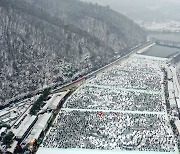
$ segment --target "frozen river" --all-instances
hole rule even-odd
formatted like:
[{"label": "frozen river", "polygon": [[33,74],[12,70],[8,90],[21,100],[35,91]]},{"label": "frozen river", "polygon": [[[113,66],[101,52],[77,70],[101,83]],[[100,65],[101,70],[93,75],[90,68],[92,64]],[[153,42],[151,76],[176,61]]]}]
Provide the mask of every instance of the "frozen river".
[{"label": "frozen river", "polygon": [[132,153],[140,153],[144,154],[159,153],[178,154],[178,150],[166,111],[166,106],[164,96],[164,88],[162,84],[163,78],[162,67],[166,66],[167,58],[154,58],[147,56],[138,55],[134,54],[127,60],[116,64],[111,68],[89,79],[84,83],[67,99],[42,143],[40,148],[37,154],[52,153],[76,153],[80,154],[89,153],[104,153],[102,154],[119,153],[125,154]]}]

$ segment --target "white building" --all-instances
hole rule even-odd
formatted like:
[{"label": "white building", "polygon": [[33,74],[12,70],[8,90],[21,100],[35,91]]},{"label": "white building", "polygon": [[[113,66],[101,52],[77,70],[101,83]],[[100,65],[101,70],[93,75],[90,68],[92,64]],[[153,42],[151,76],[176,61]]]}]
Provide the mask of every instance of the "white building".
[{"label": "white building", "polygon": [[32,129],[30,133],[26,139],[25,142],[28,143],[29,143],[35,139],[38,140],[38,139],[43,131],[47,128],[48,122],[51,118],[52,117],[52,113],[44,113],[44,114],[39,116],[39,117]]},{"label": "white building", "polygon": [[23,139],[23,138],[31,127],[32,127],[35,122],[37,118],[37,116],[32,116],[28,115],[23,121],[19,127],[16,135],[15,135],[17,139]]}]

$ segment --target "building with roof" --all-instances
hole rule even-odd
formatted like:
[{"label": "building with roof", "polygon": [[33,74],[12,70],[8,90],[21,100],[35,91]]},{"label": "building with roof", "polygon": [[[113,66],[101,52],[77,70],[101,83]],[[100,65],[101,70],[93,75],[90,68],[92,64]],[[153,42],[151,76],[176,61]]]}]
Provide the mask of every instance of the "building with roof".
[{"label": "building with roof", "polygon": [[27,114],[24,114],[14,123],[14,127],[17,128],[19,127],[22,121],[26,118]]},{"label": "building with roof", "polygon": [[30,132],[29,132],[27,137],[22,141],[21,145],[24,146],[28,147],[29,150],[33,152],[34,149],[36,149],[36,145],[37,147],[39,140],[40,142],[40,139],[43,135],[43,133],[46,129],[53,114],[54,113],[45,113],[43,114],[41,116],[41,113],[38,117],[38,119],[32,128]]},{"label": "building with roof", "polygon": [[53,109],[53,110],[57,109],[64,98],[70,91],[68,91],[70,90],[58,93],[52,95],[52,97],[51,97],[43,108],[43,110],[49,109]]},{"label": "building with roof", "polygon": [[26,134],[32,127],[36,121],[37,120],[37,116],[32,116],[28,115],[23,121],[19,127],[16,135],[15,135],[17,140],[18,138],[20,140],[24,138]]},{"label": "building with roof", "polygon": [[5,116],[9,115],[9,111],[6,110],[2,110],[0,113],[0,118],[1,118]]},{"label": "building with roof", "polygon": [[25,140],[26,143],[29,143],[32,142],[35,138],[37,141],[43,131],[47,128],[48,122],[51,118],[52,117],[52,113],[45,113],[42,115],[40,115],[38,119],[34,125],[30,133],[26,139]]},{"label": "building with roof", "polygon": [[17,146],[18,142],[19,141],[15,141],[15,139],[11,145],[11,147],[7,149],[8,154],[9,153],[12,153],[13,154]]},{"label": "building with roof", "polygon": [[4,136],[7,132],[7,128],[6,127],[2,127],[0,130],[0,136]]},{"label": "building with roof", "polygon": [[180,135],[180,120],[176,120],[178,121],[175,121],[175,124],[178,132]]}]

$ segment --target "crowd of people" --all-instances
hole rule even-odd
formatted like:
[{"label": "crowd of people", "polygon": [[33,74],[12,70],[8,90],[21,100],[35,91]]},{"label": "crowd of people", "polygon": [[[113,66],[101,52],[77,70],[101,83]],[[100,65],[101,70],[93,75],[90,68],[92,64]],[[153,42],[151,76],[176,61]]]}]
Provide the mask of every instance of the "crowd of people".
[{"label": "crowd of people", "polygon": [[119,68],[122,68],[126,70],[128,69],[131,70],[143,72],[155,73],[155,74],[160,71],[161,71],[161,70],[164,66],[166,63],[166,61],[164,61],[153,59],[144,58],[143,56],[141,57],[138,56],[140,55],[137,55],[132,58],[125,61],[120,65],[119,64]]},{"label": "crowd of people", "polygon": [[[127,64],[126,63],[122,65],[117,65],[112,68],[114,69],[112,69],[107,72],[105,72],[89,82],[90,84],[103,85],[113,86],[132,89],[137,89],[153,91],[160,91],[161,89],[161,82],[162,78],[161,74],[163,73],[158,72],[161,70],[150,68],[150,70],[146,69],[146,71],[143,69],[146,65],[144,67],[142,62],[140,69],[138,66],[139,69],[134,69],[134,63],[125,65]],[[126,67],[128,66],[133,66],[131,67]],[[125,66],[126,68],[122,67]],[[135,65],[137,65],[136,62]]]},{"label": "crowd of people", "polygon": [[163,115],[151,114],[132,114],[112,112],[90,112],[86,111],[82,112],[73,110],[74,111],[69,111],[63,110],[59,115],[49,133],[44,141],[42,145],[43,147],[54,148],[54,147],[61,148],[75,148],[96,149],[113,150],[111,149],[130,150],[155,151],[160,151],[167,152],[174,151],[175,143],[174,145],[173,137],[170,130],[170,126],[168,126],[168,122]]},{"label": "crowd of people", "polygon": [[45,138],[41,146],[49,148],[72,148],[93,149],[114,150],[112,149],[126,150],[149,151],[174,152],[176,148],[173,136],[173,133],[166,115],[166,109],[165,102],[163,99],[163,91],[161,88],[161,81],[162,77],[161,66],[163,62],[156,60],[149,60],[142,58],[138,59],[137,57],[133,57],[129,62],[125,61],[122,65],[118,65],[98,76],[89,80],[71,95],[66,101],[49,132]]},{"label": "crowd of people", "polygon": [[76,92],[67,100],[65,105],[63,106],[66,108],[70,108],[89,109],[93,109],[110,110],[114,110],[135,111],[152,111],[159,112],[164,111],[165,113],[165,103],[162,99],[162,95],[160,94],[143,93],[135,91],[126,91],[115,89],[102,88],[90,86],[85,86],[81,88]]}]

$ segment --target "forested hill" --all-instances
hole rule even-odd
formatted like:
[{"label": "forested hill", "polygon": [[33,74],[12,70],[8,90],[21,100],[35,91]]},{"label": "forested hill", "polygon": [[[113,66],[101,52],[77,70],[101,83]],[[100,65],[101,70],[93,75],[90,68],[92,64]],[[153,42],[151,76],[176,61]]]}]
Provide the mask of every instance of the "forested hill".
[{"label": "forested hill", "polygon": [[117,56],[121,56],[127,53],[129,48],[130,48],[145,41],[145,33],[135,24],[132,21],[108,8],[81,2],[74,0],[38,0],[34,1],[30,0],[0,0],[0,82],[0,106],[9,99],[18,95],[29,92],[53,83],[59,82],[63,83],[81,74],[85,74],[106,64],[114,60]]},{"label": "forested hill", "polygon": [[91,3],[87,3],[75,0],[29,0],[32,4],[37,6],[42,9],[46,11],[53,16],[60,18],[64,23],[68,24],[72,24],[81,29],[86,31],[91,35],[96,37],[112,48],[118,52],[131,46],[140,43],[143,39],[144,41],[144,31],[141,30],[139,26],[125,16],[114,11],[108,7],[109,6],[105,7],[98,5],[94,5]]}]

